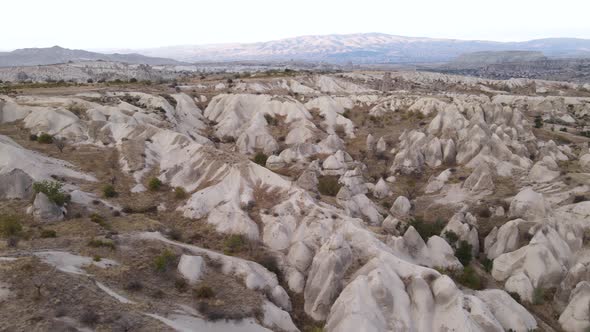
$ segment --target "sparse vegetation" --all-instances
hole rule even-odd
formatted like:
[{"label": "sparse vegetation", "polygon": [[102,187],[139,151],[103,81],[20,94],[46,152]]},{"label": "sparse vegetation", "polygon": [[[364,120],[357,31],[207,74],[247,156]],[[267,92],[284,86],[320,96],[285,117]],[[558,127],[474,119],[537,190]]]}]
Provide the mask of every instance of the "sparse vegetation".
[{"label": "sparse vegetation", "polygon": [[210,286],[206,285],[200,285],[200,286],[194,289],[194,296],[199,299],[207,299],[212,298],[216,295],[215,294],[213,290]]},{"label": "sparse vegetation", "polygon": [[59,182],[55,181],[44,180],[44,181],[34,183],[33,188],[36,193],[44,193],[49,199],[51,201],[60,206],[62,206],[70,200],[69,195],[62,191],[63,184]]},{"label": "sparse vegetation", "polygon": [[483,266],[485,271],[489,273],[492,271],[493,267],[493,260],[490,259],[486,257],[481,261],[482,266]]},{"label": "sparse vegetation", "polygon": [[57,234],[55,230],[53,230],[45,229],[41,231],[40,236],[42,238],[56,238],[57,236]]},{"label": "sparse vegetation", "polygon": [[534,127],[537,128],[542,128],[543,126],[543,121],[541,116],[540,115],[536,115],[534,121]]},{"label": "sparse vegetation", "polygon": [[473,267],[469,266],[466,266],[461,274],[456,278],[458,282],[464,286],[475,290],[479,290],[482,289],[482,283],[480,278],[476,273]]},{"label": "sparse vegetation", "polygon": [[184,199],[188,197],[188,195],[184,188],[182,187],[176,187],[174,191],[174,195],[176,199],[180,200]]},{"label": "sparse vegetation", "polygon": [[0,218],[0,235],[6,238],[17,236],[21,235],[23,229],[21,224],[19,220],[16,216],[8,215],[2,215]]},{"label": "sparse vegetation", "polygon": [[50,135],[46,133],[43,133],[37,136],[37,142],[43,144],[49,144],[53,143],[53,136]]},{"label": "sparse vegetation", "polygon": [[166,248],[163,252],[154,259],[154,266],[156,271],[159,272],[165,272],[171,269],[174,263],[176,257],[174,253],[171,251],[167,249]]},{"label": "sparse vegetation", "polygon": [[545,300],[545,289],[544,289],[540,287],[536,287],[533,292],[533,304],[536,305],[540,305],[544,304]]},{"label": "sparse vegetation", "polygon": [[278,120],[276,118],[269,114],[264,114],[264,117],[269,126],[277,126],[278,124]]},{"label": "sparse vegetation", "polygon": [[414,227],[423,239],[426,242],[430,237],[435,235],[439,235],[444,227],[444,224],[442,220],[438,220],[434,222],[424,222],[421,218],[417,217],[409,221],[409,225]]},{"label": "sparse vegetation", "polygon": [[155,177],[152,177],[148,183],[148,186],[149,190],[153,191],[157,191],[161,188],[162,184],[161,180]]},{"label": "sparse vegetation", "polygon": [[225,239],[224,244],[224,252],[227,254],[232,254],[241,251],[244,246],[245,246],[246,242],[244,237],[240,234],[233,234],[231,235]]},{"label": "sparse vegetation", "polygon": [[338,178],[334,176],[320,176],[318,179],[318,190],[322,195],[331,196],[336,196],[339,191],[341,186],[338,182]]},{"label": "sparse vegetation", "polygon": [[461,263],[465,266],[469,265],[472,259],[472,245],[467,242],[468,241],[463,240],[459,242],[459,246],[458,247],[455,251],[455,255]]},{"label": "sparse vegetation", "polygon": [[108,184],[104,186],[103,187],[102,189],[103,197],[108,198],[116,197],[117,195],[117,193],[113,185],[109,184]]},{"label": "sparse vegetation", "polygon": [[268,156],[267,155],[261,152],[257,152],[253,159],[253,161],[257,164],[265,167]]},{"label": "sparse vegetation", "polygon": [[89,241],[88,244],[89,247],[100,248],[102,247],[112,249],[110,250],[115,250],[116,246],[115,246],[114,242],[113,242],[109,240],[95,239],[93,239]]}]

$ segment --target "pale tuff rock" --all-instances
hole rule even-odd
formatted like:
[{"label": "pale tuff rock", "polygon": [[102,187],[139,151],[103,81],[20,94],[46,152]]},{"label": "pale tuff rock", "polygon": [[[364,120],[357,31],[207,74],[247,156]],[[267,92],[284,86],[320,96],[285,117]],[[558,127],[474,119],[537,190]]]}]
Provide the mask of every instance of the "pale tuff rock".
[{"label": "pale tuff rock", "polygon": [[430,267],[434,267],[453,270],[462,268],[461,264],[455,256],[453,249],[445,240],[437,236],[431,236],[426,244],[412,225],[406,231],[402,237],[391,237],[387,243],[393,250],[396,256],[413,263]]},{"label": "pale tuff rock", "polygon": [[32,214],[35,220],[41,222],[47,222],[60,221],[64,219],[64,211],[57,205],[53,202],[43,193],[37,193],[32,208]]},{"label": "pale tuff rock", "polygon": [[445,184],[448,180],[452,173],[450,169],[447,169],[439,174],[438,176],[430,178],[427,185],[424,192],[428,194],[437,192],[442,189]]},{"label": "pale tuff rock", "polygon": [[514,219],[506,223],[499,228],[495,227],[488,235],[485,239],[485,253],[489,259],[494,259],[502,254],[514,251],[524,244],[528,234],[532,227],[536,225],[536,223],[523,220],[524,219]]},{"label": "pale tuff rock", "polygon": [[510,295],[503,291],[494,289],[494,290],[477,291],[475,295],[485,303],[494,316],[502,326],[504,330],[523,331],[529,331],[537,328],[537,323],[534,317],[522,306],[515,301]]},{"label": "pale tuff rock", "polygon": [[350,155],[346,152],[342,150],[338,150],[338,151],[324,160],[322,164],[323,169],[322,173],[326,175],[339,175],[344,174],[347,169],[352,166],[354,161]]},{"label": "pale tuff rock", "polygon": [[521,301],[532,303],[533,301],[534,288],[529,278],[523,273],[518,273],[514,275],[507,279],[504,287],[507,292],[515,293],[519,295]]},{"label": "pale tuff rock", "polygon": [[341,235],[334,235],[327,243],[322,246],[314,258],[308,276],[304,294],[305,300],[305,310],[313,319],[320,320],[324,320],[328,315],[333,302],[338,297],[338,293],[342,286],[342,280],[346,272],[352,261],[352,251],[348,244]]},{"label": "pale tuff rock", "polygon": [[382,153],[386,151],[387,149],[387,143],[382,136],[378,141],[376,145],[376,150],[378,153]]},{"label": "pale tuff rock", "polygon": [[395,217],[397,217],[401,219],[406,218],[409,216],[411,208],[411,204],[409,200],[404,196],[398,196],[390,209],[390,213]]},{"label": "pale tuff rock", "polygon": [[178,264],[178,270],[180,274],[192,284],[196,283],[200,279],[204,272],[205,266],[205,262],[201,256],[182,255]]},{"label": "pale tuff rock", "polygon": [[0,199],[27,199],[31,197],[33,193],[32,186],[33,182],[32,178],[21,169],[16,168],[4,174],[0,173]]},{"label": "pale tuff rock", "polygon": [[383,217],[379,211],[379,209],[364,193],[354,194],[344,186],[340,190],[337,196],[338,203],[343,207],[347,214],[353,217],[365,219],[372,225],[380,225],[383,220]]},{"label": "pale tuff rock", "polygon": [[529,181],[542,183],[549,182],[557,178],[560,174],[559,167],[555,161],[552,156],[544,156],[543,159],[534,164],[530,170],[527,178]]},{"label": "pale tuff rock", "polygon": [[351,138],[355,138],[354,130],[354,126],[353,122],[340,114],[344,112],[344,107],[336,100],[331,97],[323,96],[324,97],[319,97],[308,102],[304,105],[310,110],[314,109],[319,109],[320,114],[323,119],[322,124],[328,134],[335,134],[336,132],[337,126],[341,126],[344,130],[346,135]]},{"label": "pale tuff rock", "polygon": [[372,191],[373,192],[373,196],[379,199],[381,199],[391,195],[391,191],[386,181],[382,178],[381,177],[374,187]]},{"label": "pale tuff rock", "polygon": [[568,306],[564,310],[559,318],[559,323],[564,330],[570,332],[585,332],[590,324],[590,312],[588,308],[588,304],[590,301],[590,283],[583,281],[579,283],[571,294]]},{"label": "pale tuff rock", "polygon": [[337,181],[349,190],[350,194],[354,195],[361,194],[365,194],[369,191],[362,175],[362,173],[359,167],[357,167],[353,170],[346,171]]},{"label": "pale tuff rock", "polygon": [[374,148],[375,143],[375,139],[373,135],[372,134],[368,134],[366,140],[366,145],[367,151],[372,151]]},{"label": "pale tuff rock", "polygon": [[459,245],[459,241],[465,241],[472,246],[472,255],[475,256],[479,253],[479,241],[477,229],[477,221],[475,217],[469,213],[459,212],[452,216],[452,217],[442,231],[440,235],[444,237],[447,232],[454,232],[458,237],[458,241],[456,245]]},{"label": "pale tuff rock", "polygon": [[502,281],[507,279],[511,276],[516,275],[522,272],[528,277],[534,288],[539,287],[547,287],[556,286],[561,280],[569,268],[572,255],[571,251],[568,245],[552,227],[544,226],[538,229],[529,244],[514,251],[500,255],[494,260],[492,272],[492,276],[497,280]]},{"label": "pale tuff rock", "polygon": [[474,170],[471,174],[465,181],[463,184],[463,188],[467,189],[473,192],[480,192],[484,191],[491,192],[495,189],[495,187],[492,176],[493,174],[491,168],[485,163],[480,163]]},{"label": "pale tuff rock", "polygon": [[585,154],[580,157],[579,162],[580,166],[584,171],[589,172],[590,172],[590,154]]},{"label": "pale tuff rock", "polygon": [[551,215],[552,211],[549,203],[545,201],[543,195],[534,191],[530,186],[522,190],[512,199],[508,214],[510,218],[522,218],[531,221],[541,220]]},{"label": "pale tuff rock", "polygon": [[573,291],[579,283],[585,281],[590,280],[590,264],[587,262],[578,262],[569,270],[557,288],[556,293],[554,298],[555,302],[559,309],[563,309],[567,306]]}]

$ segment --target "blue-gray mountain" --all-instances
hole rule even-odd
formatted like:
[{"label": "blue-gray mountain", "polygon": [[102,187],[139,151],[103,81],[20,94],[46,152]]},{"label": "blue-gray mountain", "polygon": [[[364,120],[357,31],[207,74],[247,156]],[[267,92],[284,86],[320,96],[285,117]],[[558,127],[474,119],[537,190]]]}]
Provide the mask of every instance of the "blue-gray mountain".
[{"label": "blue-gray mountain", "polygon": [[137,52],[145,55],[171,58],[186,61],[234,61],[239,60],[283,61],[288,60],[323,61],[337,63],[416,63],[449,61],[462,54],[471,52],[516,50],[521,51],[538,51],[550,58],[569,58],[590,57],[590,40],[569,38],[561,38],[541,39],[522,42],[501,42],[407,37],[376,33],[367,33],[363,34],[306,36],[257,43],[241,44],[194,45],[165,47],[154,49],[137,50]]}]

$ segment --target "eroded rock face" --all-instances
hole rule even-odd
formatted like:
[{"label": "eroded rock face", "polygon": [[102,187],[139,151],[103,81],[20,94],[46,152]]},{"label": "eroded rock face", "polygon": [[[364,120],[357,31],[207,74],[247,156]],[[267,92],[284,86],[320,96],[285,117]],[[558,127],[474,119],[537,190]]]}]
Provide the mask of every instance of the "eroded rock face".
[{"label": "eroded rock face", "polygon": [[64,213],[61,208],[53,202],[43,193],[37,193],[32,207],[32,213],[35,220],[41,222],[48,222],[59,221],[64,219]]},{"label": "eroded rock face", "polygon": [[574,332],[583,332],[587,330],[588,326],[590,326],[590,313],[588,309],[588,306],[590,302],[590,284],[586,281],[581,281],[576,287],[570,295],[569,303],[559,318],[559,323],[564,330]]},{"label": "eroded rock face", "polygon": [[32,178],[21,169],[15,169],[5,174],[0,174],[0,199],[27,199],[31,197],[33,193],[32,186],[33,182]]},{"label": "eroded rock face", "polygon": [[178,264],[178,270],[180,274],[192,284],[195,284],[200,279],[204,272],[205,268],[205,263],[203,258],[199,256],[182,255]]}]

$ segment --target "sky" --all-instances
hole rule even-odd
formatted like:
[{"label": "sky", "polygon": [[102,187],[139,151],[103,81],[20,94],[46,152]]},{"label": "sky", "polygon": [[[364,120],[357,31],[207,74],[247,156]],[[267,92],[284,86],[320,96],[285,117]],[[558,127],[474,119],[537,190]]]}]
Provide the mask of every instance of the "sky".
[{"label": "sky", "polygon": [[103,0],[99,1],[79,0],[6,0],[1,3],[3,31],[0,35],[0,51],[28,47],[47,47],[57,45],[68,48],[91,49],[135,49],[182,45],[265,41],[305,35],[338,34],[376,32],[406,36],[507,41],[521,41],[539,38],[556,37],[590,38],[590,20],[586,17],[590,11],[590,1],[584,0],[386,0],[338,0],[294,0],[290,1],[272,0],[209,0],[205,1],[175,0]]}]

